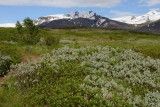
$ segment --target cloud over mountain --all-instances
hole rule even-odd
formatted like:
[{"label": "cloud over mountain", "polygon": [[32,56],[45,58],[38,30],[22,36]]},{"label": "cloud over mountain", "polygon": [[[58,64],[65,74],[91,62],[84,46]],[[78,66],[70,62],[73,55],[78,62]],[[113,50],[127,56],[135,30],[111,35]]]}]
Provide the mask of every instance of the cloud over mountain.
[{"label": "cloud over mountain", "polygon": [[16,6],[14,5],[18,6],[16,5],[21,6],[30,6],[34,5],[35,7],[35,5],[40,6],[48,6],[61,7],[65,8],[70,7],[104,7],[109,8],[107,7],[112,7],[119,4],[122,0],[1,0],[0,3],[0,5],[11,5]]}]

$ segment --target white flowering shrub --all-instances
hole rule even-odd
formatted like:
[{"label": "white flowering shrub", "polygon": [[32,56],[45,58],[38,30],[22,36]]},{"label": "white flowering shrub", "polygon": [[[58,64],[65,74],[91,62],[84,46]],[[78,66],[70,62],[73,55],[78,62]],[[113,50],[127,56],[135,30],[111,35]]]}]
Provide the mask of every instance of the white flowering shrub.
[{"label": "white flowering shrub", "polygon": [[40,74],[35,71],[38,71],[47,68],[54,69],[54,72],[59,72],[58,70],[60,66],[59,61],[64,63],[77,61],[79,65],[85,67],[86,71],[89,71],[87,75],[84,80],[84,84],[79,84],[80,86],[86,93],[85,98],[86,100],[90,100],[90,96],[87,96],[87,93],[93,93],[93,97],[100,97],[107,102],[108,106],[148,106],[159,107],[160,105],[160,59],[153,59],[149,57],[145,57],[141,54],[133,51],[129,49],[113,48],[107,46],[103,47],[88,47],[76,49],[65,47],[57,50],[53,50],[51,54],[47,54],[36,63],[31,62],[20,64],[14,67],[18,69],[18,73],[15,76],[17,80],[15,84],[20,87],[32,87],[34,84],[39,82],[39,78],[37,78]]},{"label": "white flowering shrub", "polygon": [[11,64],[12,64],[11,58],[9,56],[5,56],[1,54],[1,51],[0,54],[0,76],[2,76],[6,74],[8,72],[9,72]]}]

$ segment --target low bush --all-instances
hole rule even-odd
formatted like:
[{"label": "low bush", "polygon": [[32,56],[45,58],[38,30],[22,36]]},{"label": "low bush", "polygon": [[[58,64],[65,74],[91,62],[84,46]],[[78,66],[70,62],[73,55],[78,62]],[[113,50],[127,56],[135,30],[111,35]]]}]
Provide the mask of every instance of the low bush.
[{"label": "low bush", "polygon": [[47,46],[51,46],[56,45],[59,43],[60,39],[58,36],[54,36],[50,35],[50,36],[45,37],[45,43]]},{"label": "low bush", "polygon": [[6,73],[10,71],[10,67],[12,63],[11,58],[9,56],[5,56],[1,54],[1,51],[0,54],[0,76],[5,76],[3,75],[8,74]]},{"label": "low bush", "polygon": [[17,45],[9,44],[2,44],[4,43],[0,44],[0,49],[1,53],[7,56],[11,56],[9,57],[11,58],[13,63],[15,64],[16,63],[20,63],[21,61],[21,53],[20,55],[18,48],[17,50]]},{"label": "low bush", "polygon": [[23,43],[25,43],[27,45],[33,45],[37,44],[40,40],[40,39],[39,35],[36,36],[32,38],[28,37],[30,35],[25,34],[27,35],[24,35],[23,40],[22,39]]}]

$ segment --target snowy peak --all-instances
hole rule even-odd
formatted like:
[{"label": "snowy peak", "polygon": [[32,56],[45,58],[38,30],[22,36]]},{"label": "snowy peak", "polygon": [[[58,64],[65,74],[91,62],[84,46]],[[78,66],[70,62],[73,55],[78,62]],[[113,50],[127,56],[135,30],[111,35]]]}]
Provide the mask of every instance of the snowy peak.
[{"label": "snowy peak", "polygon": [[160,12],[158,12],[154,10],[155,11],[151,10],[153,11],[150,11],[147,13],[143,15],[137,16],[128,16],[116,18],[113,18],[113,20],[114,20],[126,23],[131,24],[142,24],[148,22],[154,22],[160,19]]},{"label": "snowy peak", "polygon": [[69,12],[69,13],[65,15],[72,18],[84,18],[95,19],[95,17],[96,13],[92,11],[74,11],[73,12]]}]

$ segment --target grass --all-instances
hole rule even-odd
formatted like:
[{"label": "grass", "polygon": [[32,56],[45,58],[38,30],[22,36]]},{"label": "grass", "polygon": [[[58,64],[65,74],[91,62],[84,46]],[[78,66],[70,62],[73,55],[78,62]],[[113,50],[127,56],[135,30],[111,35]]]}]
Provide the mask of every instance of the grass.
[{"label": "grass", "polygon": [[22,96],[21,96],[19,88],[10,89],[6,88],[2,88],[4,89],[0,90],[0,107],[21,107],[22,105]]}]

